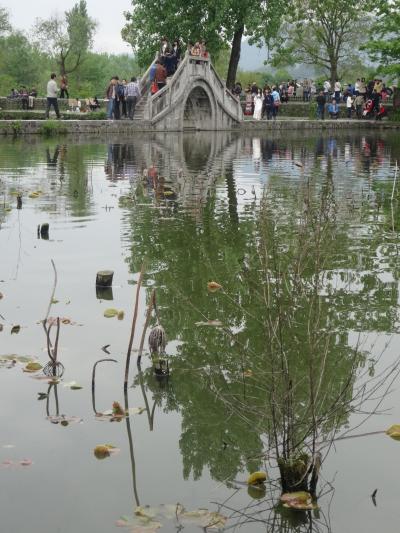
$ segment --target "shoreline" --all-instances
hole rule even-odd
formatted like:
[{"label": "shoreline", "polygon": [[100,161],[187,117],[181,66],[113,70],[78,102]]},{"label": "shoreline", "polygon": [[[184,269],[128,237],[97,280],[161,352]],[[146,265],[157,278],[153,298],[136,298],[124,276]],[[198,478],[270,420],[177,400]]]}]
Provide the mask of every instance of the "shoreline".
[{"label": "shoreline", "polygon": [[400,130],[400,122],[348,119],[333,119],[320,120],[292,117],[294,118],[282,118],[275,121],[245,119],[233,128],[206,130],[186,129],[182,130],[172,129],[158,129],[146,121],[112,120],[58,120],[54,119],[46,120],[0,120],[0,136],[36,135],[51,136],[67,134],[127,134],[139,132],[155,132],[160,133],[206,131],[231,132],[264,131],[340,130],[360,129],[383,130]]}]

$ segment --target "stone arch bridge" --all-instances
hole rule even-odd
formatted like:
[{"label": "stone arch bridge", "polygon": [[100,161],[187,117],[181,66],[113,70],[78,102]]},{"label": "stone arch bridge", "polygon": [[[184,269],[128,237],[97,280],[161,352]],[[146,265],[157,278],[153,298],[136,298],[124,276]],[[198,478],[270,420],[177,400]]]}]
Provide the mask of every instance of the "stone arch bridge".
[{"label": "stone arch bridge", "polygon": [[152,96],[150,92],[150,67],[140,81],[140,88],[142,97],[136,108],[134,121],[144,121],[151,126],[151,129],[163,131],[202,130],[218,130],[231,129],[239,124],[243,117],[240,102],[227,88],[215,70],[209,58],[194,57],[187,54],[181,62],[173,76],[168,79],[167,85]]}]

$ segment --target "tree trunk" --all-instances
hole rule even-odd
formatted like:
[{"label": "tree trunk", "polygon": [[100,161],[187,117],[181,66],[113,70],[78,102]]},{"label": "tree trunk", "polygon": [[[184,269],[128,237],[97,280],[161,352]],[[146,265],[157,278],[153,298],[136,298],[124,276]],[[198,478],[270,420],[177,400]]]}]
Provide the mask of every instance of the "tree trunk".
[{"label": "tree trunk", "polygon": [[232,90],[235,84],[237,71],[240,58],[241,46],[241,42],[244,31],[244,26],[242,23],[236,30],[233,37],[231,53],[230,57],[227,77],[226,84],[228,89]]},{"label": "tree trunk", "polygon": [[331,58],[330,63],[330,77],[332,92],[334,89],[334,85],[337,79],[338,79],[337,62],[336,58]]}]

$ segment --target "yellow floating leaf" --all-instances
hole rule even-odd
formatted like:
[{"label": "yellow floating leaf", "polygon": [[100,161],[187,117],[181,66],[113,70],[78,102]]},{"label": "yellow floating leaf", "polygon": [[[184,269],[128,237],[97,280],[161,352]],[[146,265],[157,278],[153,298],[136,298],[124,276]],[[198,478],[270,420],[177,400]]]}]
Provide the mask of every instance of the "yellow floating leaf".
[{"label": "yellow floating leaf", "polygon": [[400,440],[400,424],[395,424],[386,430],[386,434],[388,435],[395,440]]},{"label": "yellow floating leaf", "polygon": [[36,372],[42,369],[43,368],[41,364],[36,362],[30,362],[24,367],[23,371],[26,372],[31,373]]},{"label": "yellow floating leaf", "polygon": [[104,317],[108,318],[112,318],[113,317],[118,316],[119,311],[118,310],[113,308],[109,308],[104,311]]},{"label": "yellow floating leaf", "polygon": [[120,310],[117,315],[118,320],[123,320],[124,318],[124,311],[122,310]]},{"label": "yellow floating leaf", "polygon": [[211,292],[215,292],[222,288],[222,286],[216,282],[214,281],[210,281],[209,283],[208,281],[207,287],[210,293]]},{"label": "yellow floating leaf", "polygon": [[247,484],[250,485],[257,485],[265,482],[267,478],[267,473],[262,471],[257,471],[249,475],[247,480]]}]

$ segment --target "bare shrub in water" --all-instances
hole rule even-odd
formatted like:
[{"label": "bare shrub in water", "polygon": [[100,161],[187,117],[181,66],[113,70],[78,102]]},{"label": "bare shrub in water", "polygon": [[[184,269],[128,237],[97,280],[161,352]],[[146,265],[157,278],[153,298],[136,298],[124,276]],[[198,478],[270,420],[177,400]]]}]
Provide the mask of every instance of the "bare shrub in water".
[{"label": "bare shrub in water", "polygon": [[[287,212],[288,201],[281,202],[278,196],[267,190],[261,201],[255,247],[257,251],[250,260],[250,268],[242,277],[250,293],[253,309],[243,308],[243,312],[255,325],[252,332],[260,338],[243,340],[243,336],[227,331],[235,343],[240,339],[244,350],[241,375],[222,386],[215,375],[210,374],[211,388],[230,410],[247,422],[250,429],[265,436],[265,458],[279,467],[282,491],[287,492],[305,490],[315,495],[320,467],[335,438],[343,426],[348,423],[350,413],[361,413],[367,417],[374,412],[399,371],[398,362],[392,363],[375,376],[365,365],[367,354],[361,350],[361,339],[351,341],[348,319],[353,311],[343,304],[344,290],[337,290],[331,282],[334,270],[340,260],[345,263],[348,249],[341,246],[347,237],[346,224],[337,222],[338,211],[333,192],[333,182],[328,178],[321,191],[314,191],[309,181],[293,202],[293,211]],[[249,329],[244,328],[243,335],[249,335]]]}]

